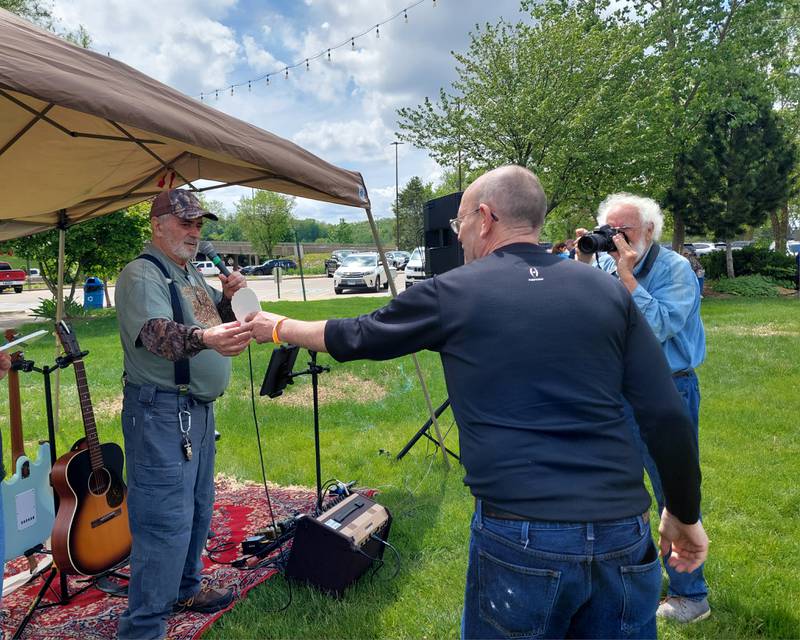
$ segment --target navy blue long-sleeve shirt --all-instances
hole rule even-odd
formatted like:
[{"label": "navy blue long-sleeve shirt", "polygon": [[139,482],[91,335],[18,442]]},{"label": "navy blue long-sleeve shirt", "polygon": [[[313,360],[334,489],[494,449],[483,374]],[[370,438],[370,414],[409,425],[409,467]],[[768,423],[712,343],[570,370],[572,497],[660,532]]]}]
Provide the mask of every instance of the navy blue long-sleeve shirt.
[{"label": "navy blue long-sleeve shirt", "polygon": [[643,462],[623,414],[622,395],[632,404],[643,437],[659,469],[669,511],[688,524],[699,518],[700,474],[697,449],[691,435],[691,424],[658,341],[622,284],[592,267],[547,253],[537,245],[521,243],[502,247],[486,257],[413,286],[376,312],[355,318],[327,321],[325,345],[335,360],[388,359],[426,349],[440,352],[450,399],[460,436],[461,457],[466,473],[464,481],[475,496],[511,512],[537,520],[570,521],[604,521],[643,513],[651,500],[643,484]]}]

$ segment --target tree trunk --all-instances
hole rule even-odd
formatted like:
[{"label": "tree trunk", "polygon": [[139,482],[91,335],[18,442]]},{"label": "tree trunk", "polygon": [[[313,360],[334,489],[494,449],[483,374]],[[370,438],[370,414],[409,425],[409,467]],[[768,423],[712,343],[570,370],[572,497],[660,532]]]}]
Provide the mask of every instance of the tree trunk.
[{"label": "tree trunk", "polygon": [[106,278],[104,281],[103,287],[104,286],[105,303],[106,308],[110,308],[112,306],[111,304],[108,286],[108,281]]},{"label": "tree trunk", "polygon": [[773,238],[775,242],[775,250],[780,253],[785,246],[788,238],[789,208],[786,203],[779,212],[770,212],[770,218],[773,234]]},{"label": "tree trunk", "polygon": [[672,246],[673,250],[679,253],[681,252],[684,243],[685,235],[685,225],[680,213],[676,211],[673,211],[673,235]]},{"label": "tree trunk", "polygon": [[731,279],[735,277],[733,261],[732,245],[730,240],[726,240],[726,246],[725,250],[726,254],[726,264],[727,276]]}]

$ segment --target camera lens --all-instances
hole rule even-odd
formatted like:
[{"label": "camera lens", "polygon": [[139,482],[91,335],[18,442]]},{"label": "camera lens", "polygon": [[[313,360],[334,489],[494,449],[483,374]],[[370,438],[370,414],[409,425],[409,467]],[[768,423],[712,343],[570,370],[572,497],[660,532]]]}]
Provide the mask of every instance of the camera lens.
[{"label": "camera lens", "polygon": [[603,240],[603,236],[593,233],[585,235],[578,239],[577,245],[579,250],[583,253],[589,254],[599,252],[599,243]]}]

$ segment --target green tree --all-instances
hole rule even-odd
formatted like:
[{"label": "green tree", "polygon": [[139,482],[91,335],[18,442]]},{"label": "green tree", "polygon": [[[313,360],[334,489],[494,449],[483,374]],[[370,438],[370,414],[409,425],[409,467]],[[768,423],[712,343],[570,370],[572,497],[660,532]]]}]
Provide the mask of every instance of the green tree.
[{"label": "green tree", "polygon": [[[652,170],[646,182],[648,194],[660,200],[668,190],[679,190],[683,179],[682,152],[691,147],[704,135],[704,124],[708,113],[728,110],[747,120],[754,120],[757,111],[747,97],[729,89],[733,86],[751,86],[767,77],[767,71],[780,57],[780,43],[784,42],[791,28],[781,15],[788,4],[796,5],[798,0],[633,0],[612,12],[604,12],[604,21],[618,25],[641,25],[647,55],[642,58],[642,72],[637,81],[650,97],[648,108],[643,113],[646,127],[658,134]],[[670,209],[673,219],[673,247],[680,248],[686,235],[682,209]],[[762,82],[762,89],[772,91],[770,85]]]},{"label": "green tree", "polygon": [[257,253],[272,257],[274,247],[278,242],[287,241],[292,239],[291,233],[295,203],[293,198],[272,192],[259,190],[250,198],[242,197],[236,205],[236,216],[245,234],[245,239],[250,241]]},{"label": "green tree", "polygon": [[418,246],[424,245],[424,206],[426,202],[434,197],[431,185],[425,183],[417,176],[413,176],[399,193],[399,212],[393,203],[393,211],[399,219],[400,237],[399,249],[411,251]]},{"label": "green tree", "polygon": [[52,30],[53,24],[53,18],[50,4],[39,0],[0,0],[0,8],[1,8],[27,19],[45,28]]},{"label": "green tree", "polygon": [[526,166],[539,175],[548,196],[549,211],[574,205],[592,208],[607,191],[639,185],[650,172],[656,133],[646,126],[645,114],[651,101],[640,82],[644,52],[641,27],[634,23],[620,25],[599,20],[593,10],[594,3],[547,2],[543,5],[529,5],[536,23],[485,25],[474,32],[466,54],[455,54],[458,78],[449,91],[441,90],[436,103],[427,98],[420,106],[398,110],[402,138],[420,148],[427,148],[438,164],[453,170],[460,157],[467,174],[510,163]]},{"label": "green tree", "polygon": [[340,218],[338,225],[332,229],[329,236],[332,241],[339,244],[353,244],[353,232],[352,227],[344,218]]},{"label": "green tree", "polygon": [[727,277],[734,277],[732,250],[730,241],[743,231],[745,225],[756,226],[764,222],[769,214],[785,206],[790,194],[790,175],[795,165],[797,151],[793,142],[787,139],[780,118],[766,99],[751,95],[746,113],[757,110],[756,119],[740,118],[737,113],[726,110],[716,111],[706,117],[702,136],[692,148],[679,156],[677,179],[667,194],[666,201],[673,211],[680,211],[688,231],[700,233],[707,231],[717,240],[727,242]]}]

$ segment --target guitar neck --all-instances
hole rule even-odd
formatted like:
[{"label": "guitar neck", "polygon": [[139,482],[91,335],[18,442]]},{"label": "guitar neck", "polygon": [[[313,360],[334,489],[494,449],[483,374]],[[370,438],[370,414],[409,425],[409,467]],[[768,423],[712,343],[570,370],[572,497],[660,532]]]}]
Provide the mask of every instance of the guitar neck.
[{"label": "guitar neck", "polygon": [[19,382],[19,376],[18,371],[11,369],[8,374],[9,405],[12,459],[12,474],[16,472],[16,463],[18,458],[24,454],[24,442],[22,428],[21,406]]},{"label": "guitar neck", "polygon": [[80,405],[86,438],[87,446],[89,452],[92,469],[98,469],[104,467],[102,453],[99,441],[84,364],[82,360],[74,360],[73,363],[77,384]]}]

